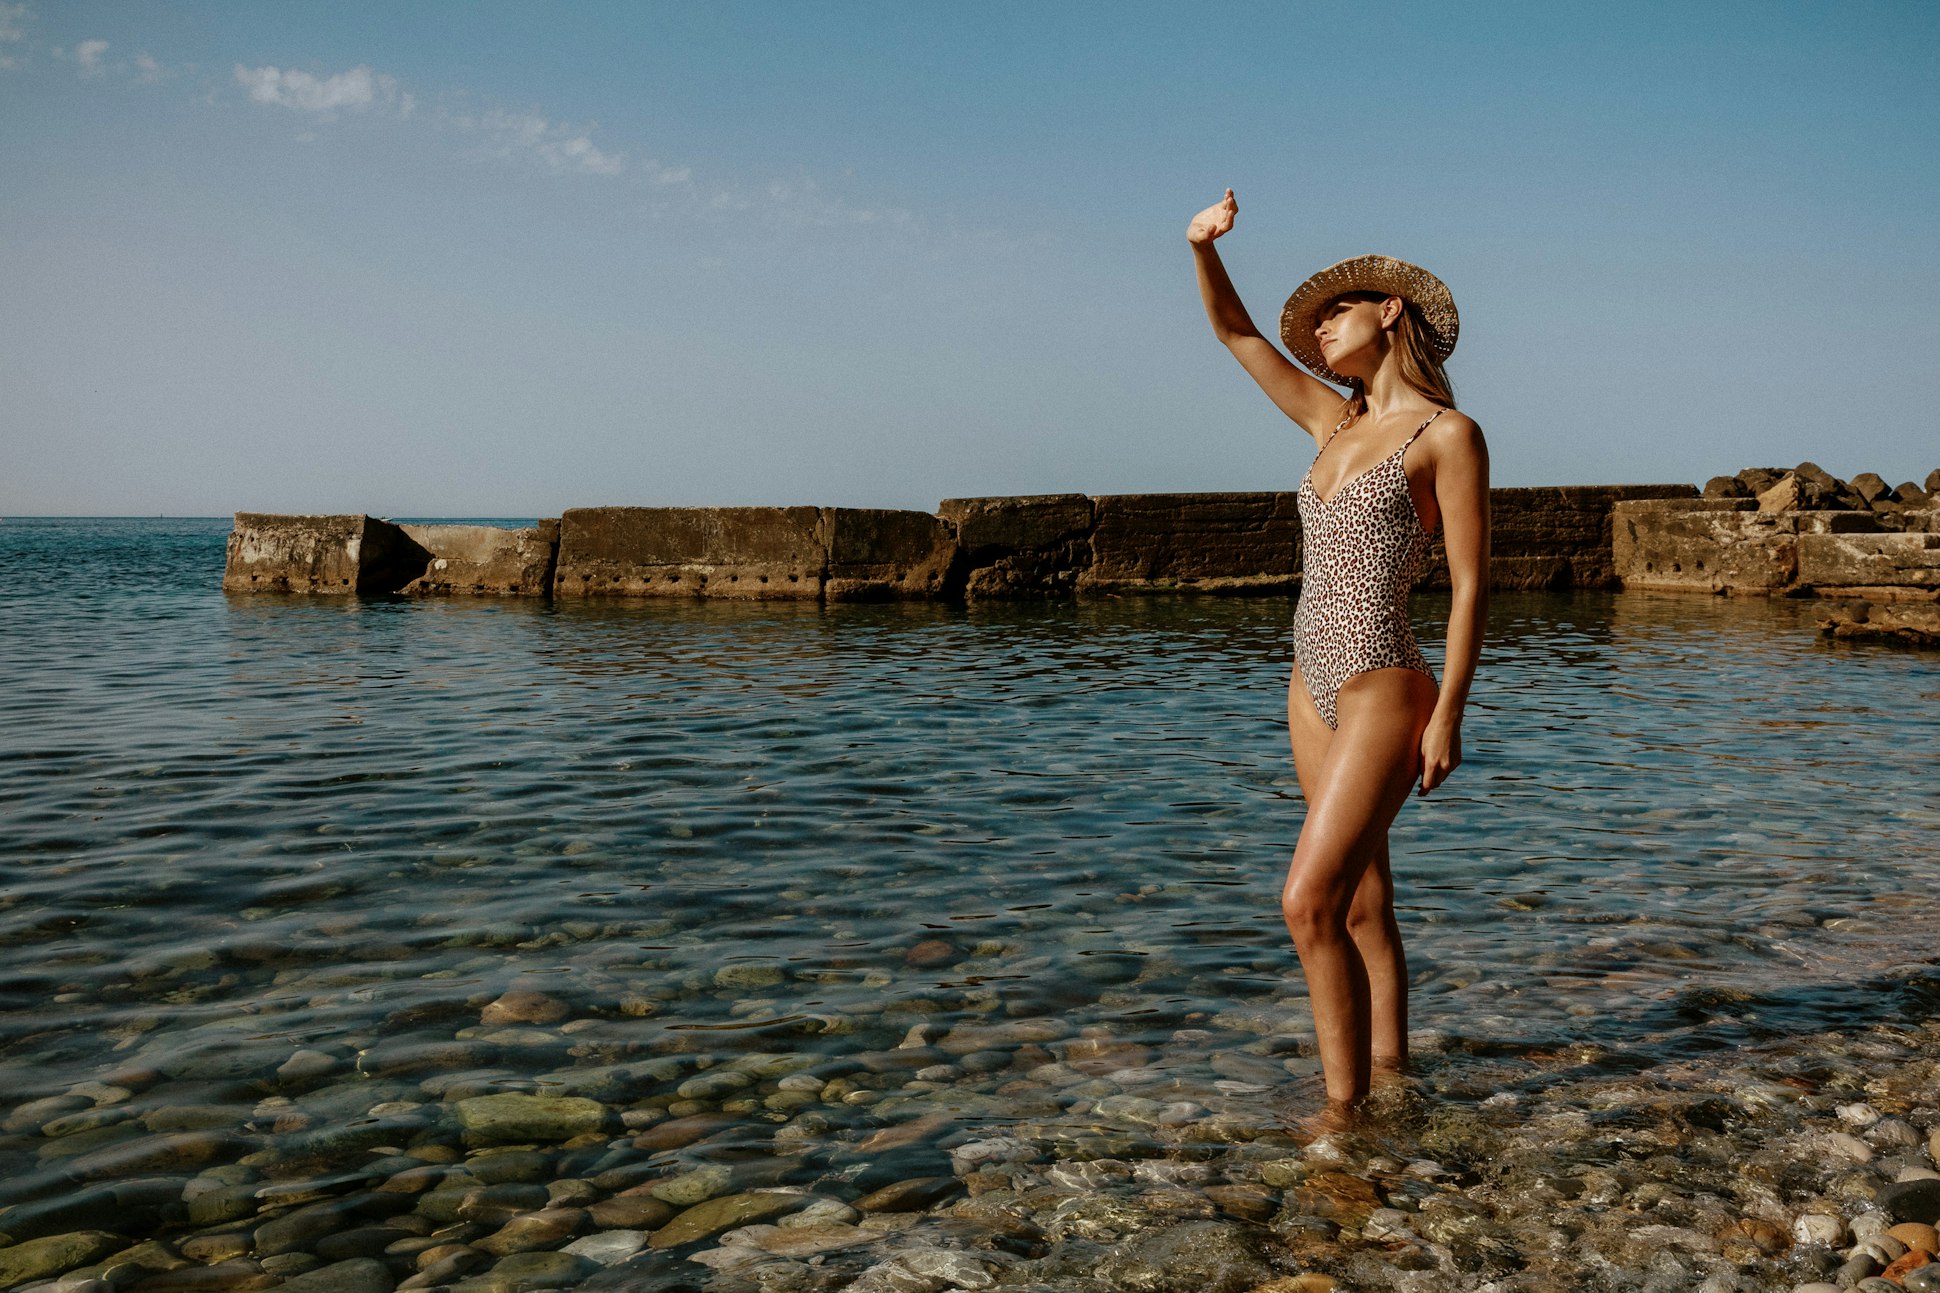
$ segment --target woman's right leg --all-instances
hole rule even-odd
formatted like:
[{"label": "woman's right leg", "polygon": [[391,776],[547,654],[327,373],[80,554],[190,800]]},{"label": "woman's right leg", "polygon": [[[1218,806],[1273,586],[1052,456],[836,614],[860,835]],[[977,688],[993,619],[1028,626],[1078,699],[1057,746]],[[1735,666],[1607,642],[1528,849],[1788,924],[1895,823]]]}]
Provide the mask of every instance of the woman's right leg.
[{"label": "woman's right leg", "polygon": [[[1341,728],[1331,732],[1317,771],[1301,770],[1309,808],[1283,892],[1282,907],[1305,972],[1329,1099],[1340,1103],[1358,1100],[1369,1088],[1373,1047],[1370,967],[1348,929],[1349,914],[1370,872],[1385,907],[1388,877],[1372,865],[1383,850],[1387,829],[1407,797],[1417,762],[1420,721],[1433,699],[1415,694],[1427,684],[1417,672],[1384,669],[1357,676],[1352,713],[1343,708]],[[1382,1050],[1404,1053],[1405,1029],[1389,1010]],[[1406,986],[1397,976],[1398,938],[1392,938],[1392,956],[1377,970],[1392,992]],[[1290,704],[1298,764],[1303,735],[1311,737],[1297,706]],[[1375,941],[1377,946],[1392,936],[1384,927]]]},{"label": "woman's right leg", "polygon": [[[1311,874],[1300,889],[1307,830],[1313,825],[1321,799],[1323,774],[1335,733],[1319,715],[1297,663],[1293,666],[1288,699],[1289,730],[1296,771],[1306,805],[1306,818],[1282,894],[1282,907],[1304,974],[1330,1104],[1340,1105],[1353,1096],[1336,1093],[1340,1073],[1356,1073],[1362,1066],[1371,1008],[1366,970],[1343,917],[1336,936],[1331,920],[1314,920]],[[1306,869],[1313,869],[1311,849],[1304,858]],[[1303,909],[1295,911],[1296,892]],[[1352,859],[1341,858],[1336,862],[1351,865]]]}]

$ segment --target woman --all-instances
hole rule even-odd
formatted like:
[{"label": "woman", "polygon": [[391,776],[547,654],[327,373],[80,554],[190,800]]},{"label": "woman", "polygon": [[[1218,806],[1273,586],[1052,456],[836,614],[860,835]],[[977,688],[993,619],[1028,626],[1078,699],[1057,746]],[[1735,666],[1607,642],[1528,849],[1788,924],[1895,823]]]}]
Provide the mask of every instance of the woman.
[{"label": "woman", "polygon": [[[1313,436],[1320,450],[1297,495],[1304,542],[1303,585],[1295,622],[1296,658],[1289,690],[1289,728],[1297,775],[1308,810],[1282,894],[1282,906],[1308,985],[1328,1103],[1319,1127],[1344,1126],[1378,1073],[1397,1074],[1406,1066],[1407,974],[1395,915],[1387,830],[1416,782],[1425,796],[1460,763],[1460,721],[1480,652],[1489,556],[1488,458],[1480,427],[1456,409],[1441,362],[1453,348],[1458,320],[1445,286],[1425,271],[1387,257],[1360,257],[1323,270],[1296,290],[1282,314],[1282,340],[1309,369],[1351,391],[1347,398],[1287,360],[1253,325],[1213,246],[1232,227],[1237,208],[1231,189],[1188,225],[1204,303],[1215,334],[1282,412]],[[1438,688],[1408,625],[1407,596],[1436,523],[1442,526],[1453,588],[1443,678]]]}]

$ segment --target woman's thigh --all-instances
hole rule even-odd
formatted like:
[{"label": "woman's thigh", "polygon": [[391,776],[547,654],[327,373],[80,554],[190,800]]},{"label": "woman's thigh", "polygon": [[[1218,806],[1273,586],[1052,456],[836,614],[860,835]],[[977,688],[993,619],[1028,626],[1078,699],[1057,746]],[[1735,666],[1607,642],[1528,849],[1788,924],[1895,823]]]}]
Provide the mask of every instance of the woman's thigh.
[{"label": "woman's thigh", "polygon": [[1319,716],[1297,662],[1293,665],[1288,694],[1288,724],[1293,756],[1303,797],[1311,809],[1328,749],[1335,731]]},{"label": "woman's thigh", "polygon": [[1402,669],[1384,669],[1354,676],[1342,689],[1337,702],[1340,727],[1332,732],[1317,769],[1300,776],[1309,807],[1289,880],[1306,871],[1339,873],[1339,882],[1356,881],[1405,801],[1420,769],[1419,741],[1435,700],[1435,684],[1420,673]]}]

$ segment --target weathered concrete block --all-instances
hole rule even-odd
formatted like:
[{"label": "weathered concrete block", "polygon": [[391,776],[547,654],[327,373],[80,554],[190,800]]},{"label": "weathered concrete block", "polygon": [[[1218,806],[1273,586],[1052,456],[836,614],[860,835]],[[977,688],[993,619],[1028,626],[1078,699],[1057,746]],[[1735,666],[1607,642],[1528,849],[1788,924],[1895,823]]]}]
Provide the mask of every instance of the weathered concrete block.
[{"label": "weathered concrete block", "polygon": [[948,594],[956,543],[952,528],[937,516],[909,510],[823,508],[823,526],[828,549],[825,597],[829,602],[940,597]]},{"label": "weathered concrete block", "polygon": [[1623,587],[1718,592],[1783,593],[1795,583],[1798,564],[1797,514],[1760,511],[1755,499],[1620,500],[1614,505],[1613,562]]},{"label": "weathered concrete block", "polygon": [[1804,511],[1796,513],[1796,526],[1800,535],[1809,534],[1878,533],[1885,529],[1876,514],[1870,511]]},{"label": "weathered concrete block", "polygon": [[1128,495],[1096,497],[1091,564],[1076,580],[1079,593],[1208,592],[1291,592],[1298,584],[1300,529],[1295,492]]},{"label": "weathered concrete block", "polygon": [[[1511,487],[1490,490],[1491,528],[1490,588],[1526,590],[1577,587],[1618,587],[1619,578],[1612,560],[1612,508],[1623,501],[1699,502],[1695,488],[1687,484],[1648,484],[1638,485]],[[1419,587],[1446,588],[1450,583],[1444,537],[1439,524],[1431,540]]]},{"label": "weathered concrete block", "polygon": [[1051,546],[1074,536],[1088,534],[1094,518],[1093,499],[1083,494],[945,499],[939,506],[939,515],[955,525],[959,544],[969,552],[994,549],[1014,551]]},{"label": "weathered concrete block", "polygon": [[[549,587],[556,595],[821,599],[1071,596],[1076,593],[1290,592],[1298,585],[1301,548],[1296,494],[1289,492],[1090,496],[1076,494],[945,500],[936,516],[909,510],[828,508],[586,508],[525,531],[469,526],[395,526],[366,517],[272,517],[239,513],[224,587],[328,592],[537,593]],[[1690,485],[1551,486],[1494,490],[1491,583],[1494,588],[1633,586],[1776,589],[1799,535],[1940,531],[1940,511],[1893,503],[1896,512],[1761,512],[1751,498],[1700,498]],[[1439,533],[1431,543],[1424,585],[1447,586],[1446,557]],[[1698,549],[1729,539],[1738,563]],[[1613,526],[1618,508],[1628,518],[1621,536]],[[1622,573],[1615,553],[1621,539],[1626,555]]]},{"label": "weathered concrete block", "polygon": [[294,516],[238,512],[228,541],[223,586],[228,592],[286,592],[329,595],[393,593],[424,571],[429,554],[396,525],[365,515]]},{"label": "weathered concrete block", "polygon": [[946,499],[938,506],[941,518],[955,528],[958,571],[951,584],[969,599],[1062,596],[1073,593],[1079,576],[1093,561],[1090,534],[1094,519],[1094,501],[1081,493],[1056,495]]},{"label": "weathered concrete block", "polygon": [[542,520],[536,527],[515,529],[470,525],[405,525],[399,528],[430,555],[424,572],[402,589],[410,594],[549,595],[556,561],[559,520]]},{"label": "weathered concrete block", "polygon": [[608,507],[569,509],[562,514],[554,594],[563,597],[630,596],[754,599],[820,599],[828,557],[819,507],[718,507],[660,508]]},{"label": "weathered concrete block", "polygon": [[1870,534],[1838,533],[1799,534],[1797,581],[1822,595],[1853,595],[1885,598],[1897,589],[1914,596],[1931,596],[1931,590],[1940,590],[1940,534],[1887,532]]},{"label": "weathered concrete block", "polygon": [[1906,532],[1940,533],[1940,508],[1926,507],[1917,508],[1909,507],[1901,516],[1901,529]]}]

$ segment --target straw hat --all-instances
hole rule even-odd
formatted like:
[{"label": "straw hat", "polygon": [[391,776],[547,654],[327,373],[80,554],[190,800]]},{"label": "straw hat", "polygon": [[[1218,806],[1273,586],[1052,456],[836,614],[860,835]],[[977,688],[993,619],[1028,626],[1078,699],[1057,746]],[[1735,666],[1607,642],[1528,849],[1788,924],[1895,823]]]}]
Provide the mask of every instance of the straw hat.
[{"label": "straw hat", "polygon": [[1428,345],[1439,361],[1446,361],[1455,346],[1460,321],[1450,292],[1438,278],[1418,266],[1388,256],[1366,255],[1344,260],[1313,274],[1292,293],[1284,308],[1281,323],[1282,339],[1293,356],[1316,375],[1337,385],[1348,386],[1350,381],[1326,366],[1313,333],[1321,307],[1347,292],[1366,291],[1397,296],[1416,306],[1426,327]]}]

